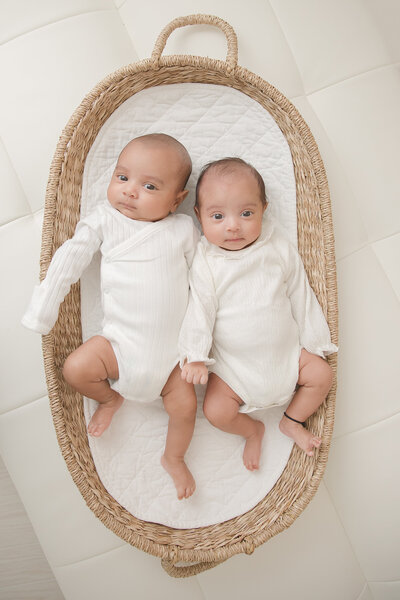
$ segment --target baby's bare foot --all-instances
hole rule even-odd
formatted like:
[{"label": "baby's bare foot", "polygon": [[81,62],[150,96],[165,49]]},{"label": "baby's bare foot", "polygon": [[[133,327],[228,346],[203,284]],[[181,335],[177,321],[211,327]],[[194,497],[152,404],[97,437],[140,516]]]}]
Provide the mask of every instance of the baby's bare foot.
[{"label": "baby's bare foot", "polygon": [[246,468],[251,471],[259,469],[259,462],[261,453],[262,441],[264,434],[265,428],[264,424],[260,421],[255,421],[255,430],[254,434],[247,438],[243,454],[243,461]]},{"label": "baby's bare foot", "polygon": [[290,421],[287,417],[283,416],[279,426],[281,432],[289,437],[309,456],[313,456],[315,448],[319,448],[321,444],[321,439],[313,434],[300,424]]},{"label": "baby's bare foot", "polygon": [[194,493],[196,486],[194,479],[183,459],[167,457],[164,454],[161,459],[161,464],[171,477],[173,479],[177,492],[178,499],[189,498]]},{"label": "baby's bare foot", "polygon": [[95,437],[100,437],[110,424],[114,414],[120,407],[123,402],[123,398],[120,396],[106,403],[99,403],[97,408],[88,425],[88,433]]}]

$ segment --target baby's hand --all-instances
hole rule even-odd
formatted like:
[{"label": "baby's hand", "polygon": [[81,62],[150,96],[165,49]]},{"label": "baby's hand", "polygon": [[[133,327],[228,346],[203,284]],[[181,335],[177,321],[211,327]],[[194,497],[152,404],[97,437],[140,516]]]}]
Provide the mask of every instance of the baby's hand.
[{"label": "baby's hand", "polygon": [[208,380],[208,370],[206,366],[203,362],[194,362],[190,363],[185,363],[182,369],[181,375],[182,379],[189,383],[198,384],[206,384]]}]

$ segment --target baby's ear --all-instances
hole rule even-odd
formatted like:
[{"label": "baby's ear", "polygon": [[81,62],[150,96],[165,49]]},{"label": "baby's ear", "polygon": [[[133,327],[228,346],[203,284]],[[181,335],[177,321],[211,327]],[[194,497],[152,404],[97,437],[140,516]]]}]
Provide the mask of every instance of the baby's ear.
[{"label": "baby's ear", "polygon": [[182,191],[178,193],[176,197],[170,210],[170,214],[175,212],[179,206],[184,200],[186,197],[188,193],[188,190],[182,190]]},{"label": "baby's ear", "polygon": [[189,192],[188,190],[183,190],[177,194],[176,201],[176,207],[178,207],[184,200],[185,199]]}]

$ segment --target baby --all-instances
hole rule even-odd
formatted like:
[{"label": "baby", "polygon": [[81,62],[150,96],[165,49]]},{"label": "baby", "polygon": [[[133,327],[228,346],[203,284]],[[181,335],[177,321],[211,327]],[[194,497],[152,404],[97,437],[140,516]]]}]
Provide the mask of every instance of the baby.
[{"label": "baby", "polygon": [[246,414],[257,409],[283,405],[291,401],[280,423],[280,429],[311,457],[322,441],[304,427],[306,419],[315,412],[324,400],[332,384],[332,372],[324,356],[337,351],[337,347],[331,343],[329,330],[320,306],[308,282],[300,256],[270,215],[263,217],[267,204],[263,179],[253,167],[240,159],[226,158],[209,164],[203,170],[197,183],[195,212],[201,224],[204,235],[199,242],[190,273],[190,300],[180,335],[181,377],[188,383],[208,383],[204,403],[204,413],[211,423],[224,431],[242,436],[246,439],[243,457],[244,465],[251,471],[259,468],[264,424]]},{"label": "baby", "polygon": [[98,406],[88,425],[88,433],[99,437],[109,425],[114,414],[125,400],[148,402],[162,396],[169,420],[165,450],[161,462],[174,481],[179,499],[188,497],[194,493],[195,482],[183,459],[193,434],[197,404],[193,385],[182,380],[179,366],[178,337],[188,300],[188,274],[199,235],[190,216],[174,213],[188,193],[185,186],[191,172],[191,160],[184,146],[174,138],[164,134],[152,134],[135,138],[127,144],[120,154],[107,191],[107,200],[78,223],[74,236],[60,247],[54,255],[45,278],[35,289],[30,305],[22,321],[25,326],[46,335],[55,323],[60,305],[73,283],[78,280],[96,252],[101,250],[101,297],[104,316],[101,335],[94,336],[77,348],[65,361],[63,375],[67,382],[80,393],[97,401]]}]

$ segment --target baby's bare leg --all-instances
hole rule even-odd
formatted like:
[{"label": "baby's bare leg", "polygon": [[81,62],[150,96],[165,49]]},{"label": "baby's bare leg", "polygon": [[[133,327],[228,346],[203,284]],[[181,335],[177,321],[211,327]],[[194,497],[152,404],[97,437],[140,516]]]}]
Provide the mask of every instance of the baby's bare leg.
[{"label": "baby's bare leg", "polygon": [[185,462],[184,457],[193,435],[197,406],[197,400],[193,385],[182,380],[180,366],[176,365],[161,393],[165,408],[169,416],[169,421],[165,449],[161,461],[162,465],[172,478],[176,487],[178,499],[189,498],[195,491],[195,481]]},{"label": "baby's bare leg", "polygon": [[[298,388],[294,395],[292,400],[286,411],[288,417],[283,416],[280,425],[280,430],[294,441],[308,456],[312,456],[314,452],[314,448],[318,448],[321,443],[321,439],[315,436],[300,424],[313,414],[323,402],[329,391],[332,385],[333,375],[330,365],[323,359],[302,349],[299,362],[299,369]],[[299,422],[292,421],[289,417]]]},{"label": "baby's bare leg", "polygon": [[203,409],[205,415],[211,424],[224,431],[233,434],[240,435],[245,438],[246,442],[243,455],[243,462],[247,469],[251,471],[259,469],[259,464],[263,437],[265,428],[263,422],[251,418],[248,414],[239,413],[239,409],[243,402],[223,380],[215,374],[210,373]]},{"label": "baby's bare leg", "polygon": [[81,394],[97,401],[99,405],[88,426],[88,433],[99,438],[109,425],[114,414],[122,404],[123,400],[122,396],[115,391],[111,389],[108,379],[117,379],[119,374],[117,361],[110,342],[102,336],[94,336],[84,343],[68,356],[63,366],[63,376],[68,383]]}]

